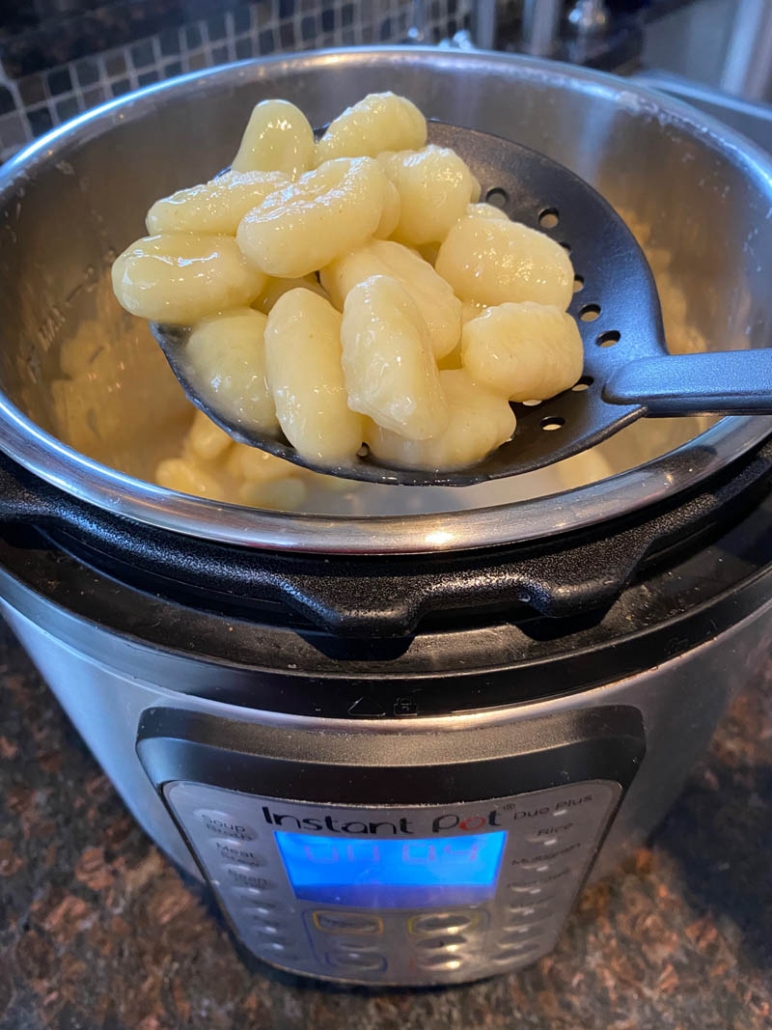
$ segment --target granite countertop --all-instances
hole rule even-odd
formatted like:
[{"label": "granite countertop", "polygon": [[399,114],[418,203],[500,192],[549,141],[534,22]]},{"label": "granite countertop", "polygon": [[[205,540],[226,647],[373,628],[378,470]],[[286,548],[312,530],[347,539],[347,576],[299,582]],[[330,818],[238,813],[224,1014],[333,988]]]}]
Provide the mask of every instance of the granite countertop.
[{"label": "granite countertop", "polygon": [[708,756],[692,775],[682,797],[651,842],[626,868],[586,892],[554,953],[526,971],[468,986],[414,992],[347,990],[296,980],[242,961],[203,889],[180,876],[138,828],[8,631],[0,627],[0,1029],[5,1030],[343,1030],[526,1030],[762,1030],[772,1023],[772,685],[752,683],[725,718]]}]

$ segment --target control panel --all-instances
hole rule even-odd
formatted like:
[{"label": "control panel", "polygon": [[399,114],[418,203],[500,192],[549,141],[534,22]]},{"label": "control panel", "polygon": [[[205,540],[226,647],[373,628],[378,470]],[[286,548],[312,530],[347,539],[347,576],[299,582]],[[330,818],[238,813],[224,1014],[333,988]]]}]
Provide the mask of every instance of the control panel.
[{"label": "control panel", "polygon": [[257,956],[289,971],[355,983],[420,984],[462,981],[524,966],[551,951],[586,875],[623,789],[615,780],[590,780],[487,801],[436,806],[354,808],[292,802],[181,780],[164,784],[164,797],[240,938]]}]

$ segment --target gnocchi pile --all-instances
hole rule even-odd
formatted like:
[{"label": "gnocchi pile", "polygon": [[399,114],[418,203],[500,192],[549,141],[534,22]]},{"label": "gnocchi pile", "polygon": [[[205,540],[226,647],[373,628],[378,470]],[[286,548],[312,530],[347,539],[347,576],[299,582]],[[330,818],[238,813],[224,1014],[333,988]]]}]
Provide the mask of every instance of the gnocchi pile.
[{"label": "gnocchi pile", "polygon": [[[544,400],[573,386],[582,374],[582,342],[569,308],[575,277],[567,251],[542,233],[511,221],[501,210],[480,201],[480,186],[464,161],[452,150],[428,144],[426,119],[412,102],[391,93],[371,94],[336,118],[318,142],[304,113],[286,100],[266,100],[255,107],[229,172],[155,202],[147,216],[148,235],[125,250],[112,265],[112,286],[119,301],[129,313],[155,322],[190,327],[184,354],[203,404],[221,411],[233,425],[266,433],[282,432],[299,453],[318,467],[346,466],[366,443],[377,458],[394,467],[449,471],[474,465],[513,436],[516,422],[510,402]],[[229,499],[272,506],[264,486],[298,476],[297,467],[234,442],[199,412],[179,457],[161,462],[156,477],[162,485],[188,493],[223,498],[226,480]]]}]

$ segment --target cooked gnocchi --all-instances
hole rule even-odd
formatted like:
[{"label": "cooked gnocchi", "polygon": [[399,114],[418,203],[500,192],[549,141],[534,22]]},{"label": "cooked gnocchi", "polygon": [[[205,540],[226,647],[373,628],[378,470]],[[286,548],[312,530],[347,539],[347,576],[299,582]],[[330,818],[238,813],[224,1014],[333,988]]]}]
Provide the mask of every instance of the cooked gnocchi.
[{"label": "cooked gnocchi", "polygon": [[347,251],[363,244],[379,228],[386,203],[388,183],[378,162],[368,157],[335,159],[304,175],[295,183],[276,191],[245,215],[238,227],[236,238],[241,251],[252,265],[269,276],[294,278],[310,274],[325,266]]},{"label": "cooked gnocchi", "polygon": [[267,379],[274,398],[278,420],[285,435],[301,455],[324,466],[337,465],[351,460],[363,443],[362,419],[350,405],[344,384],[344,373],[341,361],[341,316],[326,299],[301,288],[284,294],[269,313],[265,335]]},{"label": "cooked gnocchi", "polygon": [[465,324],[462,332],[461,361],[476,382],[504,394],[510,401],[545,400],[572,387],[581,376],[583,363],[583,345],[574,318],[557,308],[529,302],[507,303],[488,309]]},{"label": "cooked gnocchi", "polygon": [[349,408],[370,416],[378,425],[411,439],[424,441],[445,431],[449,418],[447,402],[442,390],[426,324],[418,307],[405,287],[392,277],[377,275],[358,284],[346,296],[341,327],[342,360]]},{"label": "cooked gnocchi", "polygon": [[574,275],[570,259],[566,250],[543,233],[506,219],[473,215],[462,218],[453,225],[441,245],[435,267],[438,273],[449,283],[461,300],[491,306],[509,302],[531,301],[567,310],[573,295]]},{"label": "cooked gnocchi", "polygon": [[113,289],[120,303],[133,314],[156,322],[189,325],[219,311],[250,304],[258,297],[266,282],[265,275],[248,262],[232,236],[189,232],[160,234],[140,239],[117,258],[112,267]]},{"label": "cooked gnocchi", "polygon": [[439,373],[440,382],[449,410],[449,420],[445,430],[428,439],[408,439],[371,422],[366,429],[366,441],[377,458],[391,465],[419,469],[431,468],[440,471],[452,471],[469,467],[512,438],[516,425],[516,418],[510,405],[501,393],[476,383],[465,369],[443,371]]},{"label": "cooked gnocchi", "polygon": [[229,423],[246,431],[275,431],[278,427],[274,398],[267,385],[265,335],[268,318],[265,314],[250,308],[234,309],[202,321],[194,328],[184,346],[181,358],[197,387],[200,398],[208,406],[227,413]]},{"label": "cooked gnocchi", "polygon": [[453,150],[430,145],[421,150],[381,154],[379,159],[387,175],[398,191],[400,202],[400,216],[393,233],[394,239],[409,245],[436,243],[444,240],[453,225],[464,215],[469,204],[479,194],[479,186],[467,165]]},{"label": "cooked gnocchi", "polygon": [[[545,399],[571,387],[582,374],[582,346],[575,320],[566,313],[573,294],[574,274],[568,253],[545,234],[511,221],[505,212],[480,200],[480,183],[456,152],[427,142],[427,120],[411,101],[388,92],[369,95],[334,119],[318,141],[304,113],[286,100],[269,100],[256,104],[229,172],[156,201],[146,216],[149,235],[128,248],[113,264],[113,289],[126,310],[152,321],[185,327],[180,357],[203,405],[232,427],[284,436],[305,460],[320,468],[345,467],[366,444],[378,460],[396,466],[448,472],[473,465],[512,437],[517,423],[510,402]],[[198,411],[178,457],[160,463],[156,479],[165,487],[225,502],[272,507],[300,507],[313,474],[235,440]]]},{"label": "cooked gnocchi", "polygon": [[316,148],[313,130],[305,116],[295,105],[280,99],[262,101],[254,107],[238,151],[232,162],[232,169],[237,172],[280,172],[294,178],[313,168]]}]

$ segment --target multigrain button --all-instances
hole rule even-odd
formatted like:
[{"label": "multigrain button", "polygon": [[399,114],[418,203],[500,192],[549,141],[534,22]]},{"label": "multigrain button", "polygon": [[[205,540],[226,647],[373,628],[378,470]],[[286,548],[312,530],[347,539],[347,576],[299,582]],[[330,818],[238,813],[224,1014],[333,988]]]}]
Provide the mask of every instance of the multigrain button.
[{"label": "multigrain button", "polygon": [[238,864],[226,864],[224,868],[226,875],[231,882],[240,887],[249,887],[259,891],[270,891],[276,886],[272,881],[259,875],[249,866]]},{"label": "multigrain button", "polygon": [[527,872],[535,873],[539,875],[556,873],[561,868],[568,872],[562,852],[552,858],[548,855],[544,855],[537,858],[522,861],[518,863],[518,868]]},{"label": "multigrain button", "polygon": [[408,921],[408,929],[410,933],[418,935],[444,933],[456,933],[480,923],[482,914],[477,912],[467,913],[433,913],[410,917]]},{"label": "multigrain button", "polygon": [[379,917],[358,913],[352,913],[328,911],[315,911],[312,915],[313,924],[319,930],[325,933],[333,934],[342,933],[368,935],[382,934],[383,930],[383,922]]},{"label": "multigrain button", "polygon": [[387,963],[384,956],[366,951],[341,951],[335,950],[327,953],[326,960],[329,965],[338,969],[363,972],[382,971],[386,969]]},{"label": "multigrain button", "polygon": [[214,836],[227,837],[242,841],[250,841],[256,839],[257,833],[254,828],[225,812],[207,809],[198,809],[194,814],[196,819],[203,825],[208,832]]},{"label": "multigrain button", "polygon": [[255,867],[265,866],[266,861],[263,855],[253,846],[233,839],[221,838],[215,838],[212,842],[213,847],[223,861],[243,864]]}]

